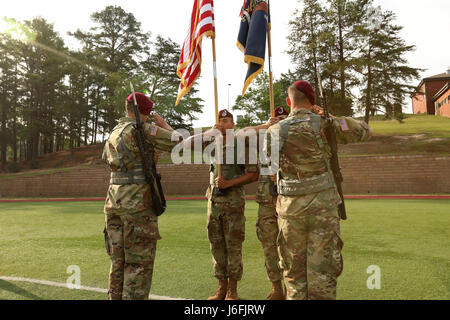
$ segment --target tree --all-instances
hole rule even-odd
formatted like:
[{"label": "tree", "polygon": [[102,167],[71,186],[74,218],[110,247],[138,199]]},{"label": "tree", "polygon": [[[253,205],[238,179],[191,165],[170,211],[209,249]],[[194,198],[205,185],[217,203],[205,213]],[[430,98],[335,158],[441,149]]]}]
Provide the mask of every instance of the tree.
[{"label": "tree", "polygon": [[155,103],[155,110],[162,115],[171,126],[178,128],[191,128],[193,120],[197,120],[194,114],[202,111],[202,105],[203,99],[196,97],[197,90],[194,86],[187,95],[185,95],[178,105],[175,107],[180,80],[176,74],[180,51],[179,46],[171,40],[158,36],[153,44],[154,52],[148,55],[147,59],[142,63],[142,75],[144,82],[148,89],[150,97]]},{"label": "tree", "polygon": [[359,24],[363,21],[370,6],[373,0],[328,0],[329,6],[326,12],[327,20],[330,27],[329,30],[334,34],[337,52],[337,59],[334,63],[339,71],[339,94],[333,98],[335,106],[339,115],[353,115],[352,109],[353,103],[351,89],[358,83],[353,73],[350,71],[352,67],[351,63],[356,49],[356,35],[354,31],[354,26]]},{"label": "tree", "polygon": [[23,22],[7,19],[12,29],[0,35],[0,162],[3,168],[11,155],[14,160],[33,160],[42,154],[95,143],[99,134],[103,136],[103,141],[115,125],[116,120],[123,114],[125,98],[129,95],[129,81],[133,80],[137,90],[148,93],[156,103],[156,110],[160,113],[175,127],[191,128],[196,113],[201,112],[203,100],[195,96],[198,91],[194,87],[177,108],[174,107],[179,81],[176,72],[180,49],[172,40],[159,37],[155,40],[153,51],[149,51],[149,33],[141,32],[141,25],[131,13],[127,13],[120,7],[109,6],[102,10],[91,15],[96,26],[86,32],[78,30],[71,34],[81,42],[82,48],[77,51],[70,51],[51,24],[41,18]]},{"label": "tree", "polygon": [[[246,95],[239,95],[236,100],[232,110],[237,110],[244,111],[245,113],[244,117],[237,123],[239,127],[251,126],[263,123],[269,119],[270,115],[269,79],[267,72],[262,71],[255,79],[245,94]],[[293,81],[293,74],[291,73],[281,75],[280,80],[274,82],[274,102],[275,106],[285,106],[286,104],[285,100],[287,96],[287,90]]]},{"label": "tree", "polygon": [[353,26],[363,20],[363,13],[372,0],[328,0],[324,6],[317,0],[305,0],[303,9],[295,12],[290,22],[289,48],[288,52],[296,68],[297,77],[311,82],[318,91],[317,76],[318,69],[320,69],[322,79],[329,79],[329,82],[324,82],[323,87],[332,112],[338,115],[352,115],[353,98],[352,89],[358,84],[357,79],[352,71],[351,62],[355,52],[355,34],[352,30]]},{"label": "tree", "polygon": [[289,23],[291,31],[287,38],[289,46],[287,52],[296,66],[296,72],[299,77],[314,84],[317,84],[317,72],[319,63],[323,65],[323,61],[318,60],[322,58],[319,53],[319,37],[322,31],[324,15],[323,9],[318,0],[304,0],[303,11],[296,10],[294,17]]},{"label": "tree", "polygon": [[24,87],[21,98],[22,108],[21,116],[23,121],[26,126],[27,144],[27,149],[26,156],[27,160],[35,159],[45,150],[44,146],[49,144],[49,140],[53,139],[53,123],[51,116],[56,105],[58,85],[65,76],[64,64],[66,60],[65,55],[67,51],[63,41],[57,33],[53,30],[53,25],[49,24],[42,18],[36,18],[31,21],[25,21],[23,25],[28,29],[33,31],[35,37],[30,41],[22,42],[18,42],[17,47],[18,67],[24,78]]},{"label": "tree", "polygon": [[372,4],[373,0],[328,0],[324,3],[317,0],[305,0],[303,9],[295,12],[290,22],[291,33],[288,37],[289,45],[288,53],[296,68],[294,72],[297,77],[311,82],[318,90],[316,73],[320,67],[324,93],[332,113],[338,115],[351,115],[355,106],[360,111],[364,111],[366,120],[377,110],[384,109],[392,116],[396,114],[400,117],[404,95],[413,91],[413,87],[404,83],[418,78],[419,69],[409,67],[404,57],[405,53],[413,50],[415,46],[408,46],[399,35],[401,27],[394,25],[395,15],[391,12],[382,12],[380,8],[374,8]]},{"label": "tree", "polygon": [[2,169],[6,169],[7,153],[7,147],[12,139],[12,133],[9,129],[9,121],[11,114],[12,105],[11,96],[14,89],[11,85],[15,83],[14,62],[13,57],[7,48],[11,45],[11,40],[4,35],[0,35],[0,160]]},{"label": "tree", "polygon": [[117,89],[120,85],[123,79],[136,75],[141,55],[148,51],[148,46],[149,34],[141,31],[141,23],[137,21],[133,14],[125,12],[120,6],[107,6],[103,11],[92,13],[91,18],[96,25],[87,32],[79,30],[71,34],[92,51],[94,55],[98,57],[97,66],[105,75],[103,83],[106,89],[104,92],[104,98],[99,102],[104,111],[104,119],[110,132],[112,130],[122,111],[123,99],[117,94]]},{"label": "tree", "polygon": [[407,82],[418,79],[421,69],[413,68],[406,65],[407,62],[403,55],[415,49],[414,46],[407,45],[399,35],[402,28],[394,24],[395,14],[389,11],[383,12],[380,7],[369,9],[367,18],[365,22],[355,27],[355,31],[359,37],[359,56],[355,58],[353,63],[356,71],[361,75],[361,95],[360,100],[363,106],[365,117],[365,121],[369,123],[369,117],[377,111],[385,110],[388,117],[395,117],[402,120],[402,106],[405,95],[414,92],[415,87],[405,84]]}]

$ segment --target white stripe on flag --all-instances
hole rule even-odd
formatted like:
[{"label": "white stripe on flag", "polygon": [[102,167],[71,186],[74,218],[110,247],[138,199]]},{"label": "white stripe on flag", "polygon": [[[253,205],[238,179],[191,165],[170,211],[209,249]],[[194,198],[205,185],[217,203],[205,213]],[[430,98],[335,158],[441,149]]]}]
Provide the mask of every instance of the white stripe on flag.
[{"label": "white stripe on flag", "polygon": [[208,17],[204,19],[197,25],[196,34],[195,32],[195,37],[196,39],[199,35],[200,30],[203,26],[208,25],[212,25],[213,21],[212,17]]}]

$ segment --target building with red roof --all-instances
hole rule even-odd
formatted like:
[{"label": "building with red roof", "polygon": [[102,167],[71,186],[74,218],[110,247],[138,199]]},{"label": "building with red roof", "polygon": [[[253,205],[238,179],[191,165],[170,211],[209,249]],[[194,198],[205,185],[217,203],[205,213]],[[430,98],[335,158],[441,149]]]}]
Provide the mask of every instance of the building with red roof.
[{"label": "building with red roof", "polygon": [[450,106],[449,102],[450,90],[450,67],[447,72],[423,79],[420,83],[416,94],[412,96],[412,106],[414,114],[421,114],[438,115],[450,117]]}]

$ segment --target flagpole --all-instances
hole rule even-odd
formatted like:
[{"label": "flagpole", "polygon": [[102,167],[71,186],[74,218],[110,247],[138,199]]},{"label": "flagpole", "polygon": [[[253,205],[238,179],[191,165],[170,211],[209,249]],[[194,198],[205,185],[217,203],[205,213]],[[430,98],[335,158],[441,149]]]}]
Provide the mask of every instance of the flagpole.
[{"label": "flagpole", "polygon": [[[218,96],[218,91],[217,78],[216,57],[216,55],[215,36],[213,36],[212,39],[212,44],[213,62],[214,82],[215,105],[215,110],[216,124],[219,124],[219,117]],[[222,167],[220,163],[219,162],[217,166],[218,170],[218,177],[222,177]],[[222,150],[217,150],[217,159],[220,159]],[[221,144],[223,143],[221,140]]]},{"label": "flagpole", "polygon": [[220,123],[219,122],[218,103],[218,91],[217,78],[216,59],[216,54],[215,37],[212,37],[212,43],[213,63],[214,83],[215,104],[215,108],[216,124]]},{"label": "flagpole", "polygon": [[270,0],[268,0],[268,17],[269,15],[268,22],[267,37],[268,41],[268,45],[269,65],[269,85],[270,107],[270,113],[271,117],[275,117],[274,104],[274,98],[273,79],[272,60],[272,56],[271,35],[271,25],[270,4]]}]

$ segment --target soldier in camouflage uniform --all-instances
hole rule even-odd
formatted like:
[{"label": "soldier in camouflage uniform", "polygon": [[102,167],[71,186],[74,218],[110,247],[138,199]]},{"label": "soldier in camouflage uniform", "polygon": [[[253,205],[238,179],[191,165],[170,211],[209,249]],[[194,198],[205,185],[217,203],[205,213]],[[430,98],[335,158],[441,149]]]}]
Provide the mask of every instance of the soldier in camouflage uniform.
[{"label": "soldier in camouflage uniform", "polygon": [[[207,232],[213,259],[214,276],[219,280],[219,286],[217,290],[208,300],[238,300],[237,283],[241,280],[243,271],[242,256],[242,244],[245,238],[245,200],[244,185],[256,181],[258,175],[257,164],[249,165],[247,159],[245,164],[237,164],[237,143],[235,138],[231,141],[226,141],[226,130],[234,129],[233,115],[226,110],[220,110],[219,115],[219,123],[211,130],[194,139],[202,138],[204,149],[207,145],[204,138],[208,136],[214,140],[211,135],[218,130],[222,133],[224,141],[222,145],[222,155],[224,159],[222,166],[222,177],[218,177],[218,167],[216,163],[211,165],[210,184],[206,193],[208,200],[207,223]],[[229,164],[225,159],[228,148],[233,148],[234,160]],[[219,188],[224,194],[215,193],[215,187]]]},{"label": "soldier in camouflage uniform", "polygon": [[[113,130],[104,148],[103,157],[111,169],[111,179],[104,208],[106,216],[105,239],[107,251],[111,259],[111,265],[109,277],[109,299],[114,300],[127,299],[147,299],[150,291],[157,240],[161,239],[158,229],[157,217],[152,206],[152,201],[150,188],[146,183],[142,168],[142,158],[134,136],[136,122],[132,104],[132,95],[126,100],[126,117],[120,119],[118,124]],[[170,151],[176,143],[171,140],[171,132],[156,125],[152,125],[146,122],[153,106],[153,102],[143,94],[136,93],[136,97],[142,122],[147,136],[147,142],[150,150]],[[156,115],[158,124],[170,128],[160,117]]]},{"label": "soldier in camouflage uniform", "polygon": [[[272,290],[266,300],[283,300],[285,296],[282,283],[282,272],[279,266],[279,258],[277,246],[277,239],[279,231],[277,221],[278,217],[276,211],[276,206],[277,196],[274,182],[266,175],[260,175],[258,185],[256,196],[256,201],[258,204],[258,217],[256,225],[256,230],[257,236],[262,245],[264,253],[266,270],[268,278],[272,285]],[[284,107],[277,107],[274,113],[276,115],[264,124],[257,126],[244,128],[243,131],[254,130],[257,132],[262,129],[267,129],[272,125],[286,118],[290,114]]]},{"label": "soldier in camouflage uniform", "polygon": [[[340,225],[338,211],[338,206],[341,202],[330,168],[329,161],[331,153],[323,132],[325,121],[313,112],[315,103],[315,94],[311,85],[304,81],[297,81],[288,90],[288,105],[292,106],[289,117],[270,127],[265,146],[270,154],[271,132],[278,130],[280,136],[279,143],[280,158],[277,178],[278,196],[276,208],[279,217],[278,222],[280,230],[278,245],[288,299],[335,299],[337,280],[343,269],[343,262],[341,251],[343,244],[340,235]],[[336,133],[338,143],[365,141],[369,139],[372,132],[365,122],[355,120],[349,117],[333,118],[332,125]]]}]

